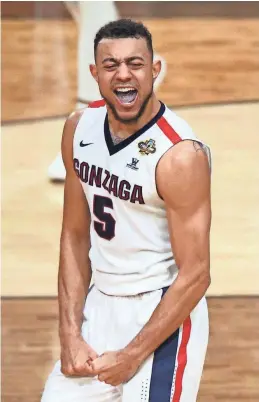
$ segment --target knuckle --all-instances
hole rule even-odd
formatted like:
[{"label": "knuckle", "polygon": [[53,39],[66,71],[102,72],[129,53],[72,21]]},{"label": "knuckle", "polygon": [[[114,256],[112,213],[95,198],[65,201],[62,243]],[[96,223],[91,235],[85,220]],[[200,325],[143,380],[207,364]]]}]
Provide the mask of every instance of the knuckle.
[{"label": "knuckle", "polygon": [[66,376],[72,376],[74,373],[73,368],[70,366],[61,366],[61,370],[62,374],[64,374]]},{"label": "knuckle", "polygon": [[78,373],[82,372],[83,368],[84,367],[80,364],[76,364],[74,367],[74,371],[77,373]]}]

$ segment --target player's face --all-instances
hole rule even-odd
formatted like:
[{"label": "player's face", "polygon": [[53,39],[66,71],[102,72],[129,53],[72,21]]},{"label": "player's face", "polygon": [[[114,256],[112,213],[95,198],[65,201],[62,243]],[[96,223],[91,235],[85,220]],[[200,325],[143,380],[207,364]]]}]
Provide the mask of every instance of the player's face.
[{"label": "player's face", "polygon": [[98,45],[96,57],[96,66],[91,66],[91,70],[92,74],[98,83],[100,92],[107,104],[111,109],[116,119],[124,123],[136,122],[143,113],[153,93],[153,83],[160,71],[162,63],[158,62],[153,63],[151,54],[147,46],[147,41],[143,38],[138,39],[132,38],[126,38],[124,39],[103,39]]}]

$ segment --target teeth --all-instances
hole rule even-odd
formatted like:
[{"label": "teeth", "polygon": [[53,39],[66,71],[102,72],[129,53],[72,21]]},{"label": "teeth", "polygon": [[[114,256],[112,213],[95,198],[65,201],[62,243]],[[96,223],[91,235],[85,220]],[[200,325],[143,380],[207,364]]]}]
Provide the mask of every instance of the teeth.
[{"label": "teeth", "polygon": [[127,92],[133,90],[134,90],[136,89],[131,87],[127,87],[125,88],[117,88],[116,91],[121,92]]}]

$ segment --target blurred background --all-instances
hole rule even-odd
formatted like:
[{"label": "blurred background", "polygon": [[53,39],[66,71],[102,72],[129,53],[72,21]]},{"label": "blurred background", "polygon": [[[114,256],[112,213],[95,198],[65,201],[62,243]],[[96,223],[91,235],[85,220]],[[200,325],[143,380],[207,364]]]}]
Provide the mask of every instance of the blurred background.
[{"label": "blurred background", "polygon": [[92,60],[94,34],[102,24],[119,17],[130,17],[143,21],[152,32],[156,55],[163,59],[163,75],[156,90],[160,99],[188,121],[198,136],[211,146],[212,154],[212,200],[213,218],[211,236],[211,261],[212,283],[208,293],[208,300],[211,324],[209,347],[198,402],[259,402],[259,396],[259,179],[259,2],[164,2],[92,1],[87,2],[1,1],[2,39],[1,57],[2,89],[2,352],[2,395],[5,402],[35,402],[39,400],[47,376],[59,354],[57,327],[57,272],[63,196],[63,169],[59,154],[62,129],[66,116],[73,110],[99,97],[97,88],[89,76],[88,65]]}]

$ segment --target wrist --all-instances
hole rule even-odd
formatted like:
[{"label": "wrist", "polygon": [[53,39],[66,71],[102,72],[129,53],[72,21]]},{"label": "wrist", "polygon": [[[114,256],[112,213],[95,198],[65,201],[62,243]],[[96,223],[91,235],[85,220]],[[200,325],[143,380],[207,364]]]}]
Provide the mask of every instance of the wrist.
[{"label": "wrist", "polygon": [[129,344],[124,348],[124,352],[139,363],[139,366],[145,360],[147,356],[143,348],[133,344]]},{"label": "wrist", "polygon": [[83,340],[82,336],[81,331],[75,330],[69,330],[59,329],[59,336],[61,344],[68,344]]}]

